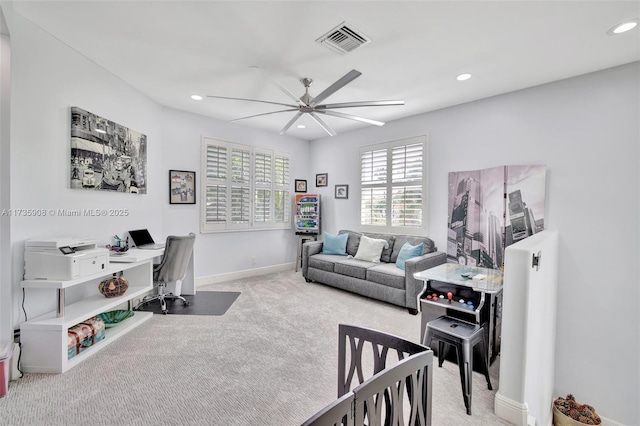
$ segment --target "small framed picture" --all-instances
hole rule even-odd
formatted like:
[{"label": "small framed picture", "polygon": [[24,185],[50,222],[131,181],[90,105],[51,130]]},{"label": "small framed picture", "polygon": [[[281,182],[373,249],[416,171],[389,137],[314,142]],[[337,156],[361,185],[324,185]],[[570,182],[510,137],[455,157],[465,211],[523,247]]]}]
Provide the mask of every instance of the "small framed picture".
[{"label": "small framed picture", "polygon": [[196,189],[196,172],[191,171],[169,170],[169,179],[170,186],[169,191],[169,198],[170,204],[196,204],[196,197],[195,193]]},{"label": "small framed picture", "polygon": [[327,173],[323,173],[321,174],[316,174],[316,187],[321,187],[328,186],[328,175]]},{"label": "small framed picture", "polygon": [[348,199],[348,185],[335,185],[335,198],[338,199]]},{"label": "small framed picture", "polygon": [[307,181],[305,180],[300,180],[296,179],[295,182],[295,192],[306,192],[307,190]]}]

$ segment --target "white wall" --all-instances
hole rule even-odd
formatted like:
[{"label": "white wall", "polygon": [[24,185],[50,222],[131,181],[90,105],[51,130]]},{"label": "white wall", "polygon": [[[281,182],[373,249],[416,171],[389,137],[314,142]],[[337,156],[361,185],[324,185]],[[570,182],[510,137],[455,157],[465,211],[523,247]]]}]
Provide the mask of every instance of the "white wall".
[{"label": "white wall", "polygon": [[[8,31],[2,10],[0,10],[0,210],[4,209],[9,207],[10,183],[10,65],[11,46]],[[11,292],[10,284],[12,279],[11,270],[11,217],[4,215],[0,215],[0,358],[7,346],[13,339]]]},{"label": "white wall", "polygon": [[[640,338],[638,258],[640,176],[638,63],[388,123],[383,129],[370,127],[313,142],[309,151],[305,142],[277,138],[161,107],[134,89],[13,13],[10,3],[2,5],[11,35],[12,48],[11,125],[11,208],[95,208],[126,207],[131,211],[128,218],[14,218],[11,225],[14,317],[19,311],[23,240],[39,235],[91,235],[106,243],[112,234],[143,225],[159,236],[197,229],[196,206],[168,206],[167,177],[169,167],[199,171],[199,147],[201,135],[236,141],[259,138],[257,145],[283,148],[295,152],[294,178],[309,180],[309,190],[323,194],[323,229],[330,231],[358,227],[358,146],[425,134],[429,135],[430,151],[428,233],[442,250],[446,247],[447,179],[448,171],[478,169],[507,164],[546,164],[548,168],[546,227],[560,232],[556,395],[572,393],[580,400],[594,405],[600,414],[625,424],[638,424]],[[148,166],[149,194],[140,196],[69,189],[69,108],[73,104],[148,135],[149,144]],[[293,261],[295,250],[292,234],[284,231],[198,235],[196,276],[208,276],[251,268],[246,259],[256,254],[256,267]],[[350,184],[350,200],[333,200],[333,185]],[[329,173],[329,187],[314,188],[315,173]]]},{"label": "white wall", "polygon": [[[162,107],[121,80],[44,32],[14,12],[11,5],[3,5],[12,36],[11,173],[11,209],[54,209],[125,208],[130,211],[128,217],[13,217],[11,227],[11,251],[13,255],[13,309],[14,325],[23,320],[19,282],[22,278],[24,240],[40,236],[75,235],[96,238],[100,244],[111,243],[113,234],[121,235],[130,229],[147,227],[158,241],[171,234],[181,234],[193,231],[198,234],[196,242],[195,276],[209,278],[254,268],[265,268],[293,263],[295,256],[295,236],[292,230],[199,234],[199,219],[201,196],[198,188],[197,205],[170,205],[168,199],[168,169],[193,170],[200,176],[200,158],[201,136],[205,136],[292,152],[294,156],[292,178],[307,178],[309,143],[293,138],[280,136],[209,118]],[[147,166],[148,186],[146,195],[127,194],[70,189],[69,179],[70,173],[70,106],[80,107],[145,134],[148,142]],[[30,317],[54,308],[55,296],[29,291],[25,305]]]},{"label": "white wall", "polygon": [[[371,127],[312,142],[313,173],[328,172],[330,185],[325,191],[323,229],[332,232],[345,228],[357,228],[358,218],[358,150],[360,146],[428,133],[430,147],[428,232],[441,250],[446,250],[447,199],[447,174],[452,171],[481,169],[508,164],[543,164],[548,167],[545,228],[559,231],[560,238],[555,391],[557,397],[573,393],[578,400],[593,405],[601,415],[625,424],[638,424],[640,393],[640,317],[639,252],[640,130],[640,62],[395,121],[380,128]],[[335,183],[350,184],[350,200],[334,200],[332,190]]]},{"label": "white wall", "polygon": [[[196,177],[202,176],[200,158],[202,136],[238,143],[258,146],[293,153],[293,167],[291,171],[291,179],[308,179],[308,161],[309,143],[298,139],[269,133],[233,123],[228,123],[165,107],[163,111],[163,137],[165,141],[163,164],[162,170],[187,170],[196,171]],[[297,238],[292,230],[279,230],[253,231],[199,234],[196,239],[195,264],[195,275],[205,282],[216,282],[215,276],[256,268],[263,268],[292,263],[295,259]],[[198,233],[199,227],[200,208],[202,201],[201,186],[198,179],[197,186],[197,205],[168,205],[168,189],[163,192],[163,206],[164,214],[163,229],[167,235],[172,233],[179,234],[191,231]],[[168,172],[162,178],[163,187],[168,188]]]}]

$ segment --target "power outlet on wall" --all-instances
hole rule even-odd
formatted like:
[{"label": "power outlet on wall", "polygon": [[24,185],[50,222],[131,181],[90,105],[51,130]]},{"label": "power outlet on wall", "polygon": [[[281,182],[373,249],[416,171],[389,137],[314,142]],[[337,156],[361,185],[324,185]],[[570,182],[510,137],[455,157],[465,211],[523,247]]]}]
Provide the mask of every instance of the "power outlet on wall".
[{"label": "power outlet on wall", "polygon": [[251,264],[253,267],[256,263],[256,259],[255,257],[251,257]]}]

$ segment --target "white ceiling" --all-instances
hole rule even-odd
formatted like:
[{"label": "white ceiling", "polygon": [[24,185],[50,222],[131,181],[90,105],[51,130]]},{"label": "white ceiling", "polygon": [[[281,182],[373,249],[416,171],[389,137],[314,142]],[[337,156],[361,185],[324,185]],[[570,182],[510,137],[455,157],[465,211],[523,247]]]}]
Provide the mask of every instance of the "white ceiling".
[{"label": "white ceiling", "polygon": [[[288,103],[290,99],[263,74],[250,66],[258,66],[297,96],[305,93],[299,78],[312,78],[311,95],[316,95],[353,68],[363,74],[324,102],[338,102],[403,99],[405,106],[353,108],[340,111],[382,121],[388,121],[640,60],[640,29],[610,37],[606,31],[620,22],[640,17],[640,1],[53,1],[15,1],[14,10],[164,106],[225,120],[282,109],[275,105],[218,99],[190,100],[190,94],[229,96]],[[373,40],[342,57],[314,41],[345,20]],[[240,125],[259,127],[277,133],[296,113],[285,112],[236,122]],[[307,125],[306,129],[291,128],[287,134],[310,141],[327,135],[305,114],[299,122]],[[324,120],[339,133],[366,125],[355,121],[323,116]],[[457,82],[455,76],[466,71],[474,76],[466,82]]]}]

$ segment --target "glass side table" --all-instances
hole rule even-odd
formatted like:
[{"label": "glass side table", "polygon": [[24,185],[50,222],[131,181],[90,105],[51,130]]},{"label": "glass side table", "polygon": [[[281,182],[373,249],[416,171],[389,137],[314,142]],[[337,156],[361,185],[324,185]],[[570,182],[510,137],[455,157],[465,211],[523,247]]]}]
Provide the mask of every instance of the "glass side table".
[{"label": "glass side table", "polygon": [[[421,312],[421,329],[420,342],[424,339],[426,323],[444,315],[456,318],[486,327],[488,332],[487,358],[492,363],[499,352],[501,335],[501,320],[503,279],[502,272],[498,270],[447,263],[414,274],[414,278],[425,282],[419,305]],[[466,294],[467,299],[461,298],[458,294]],[[452,299],[448,300],[447,293],[452,293]]]}]

